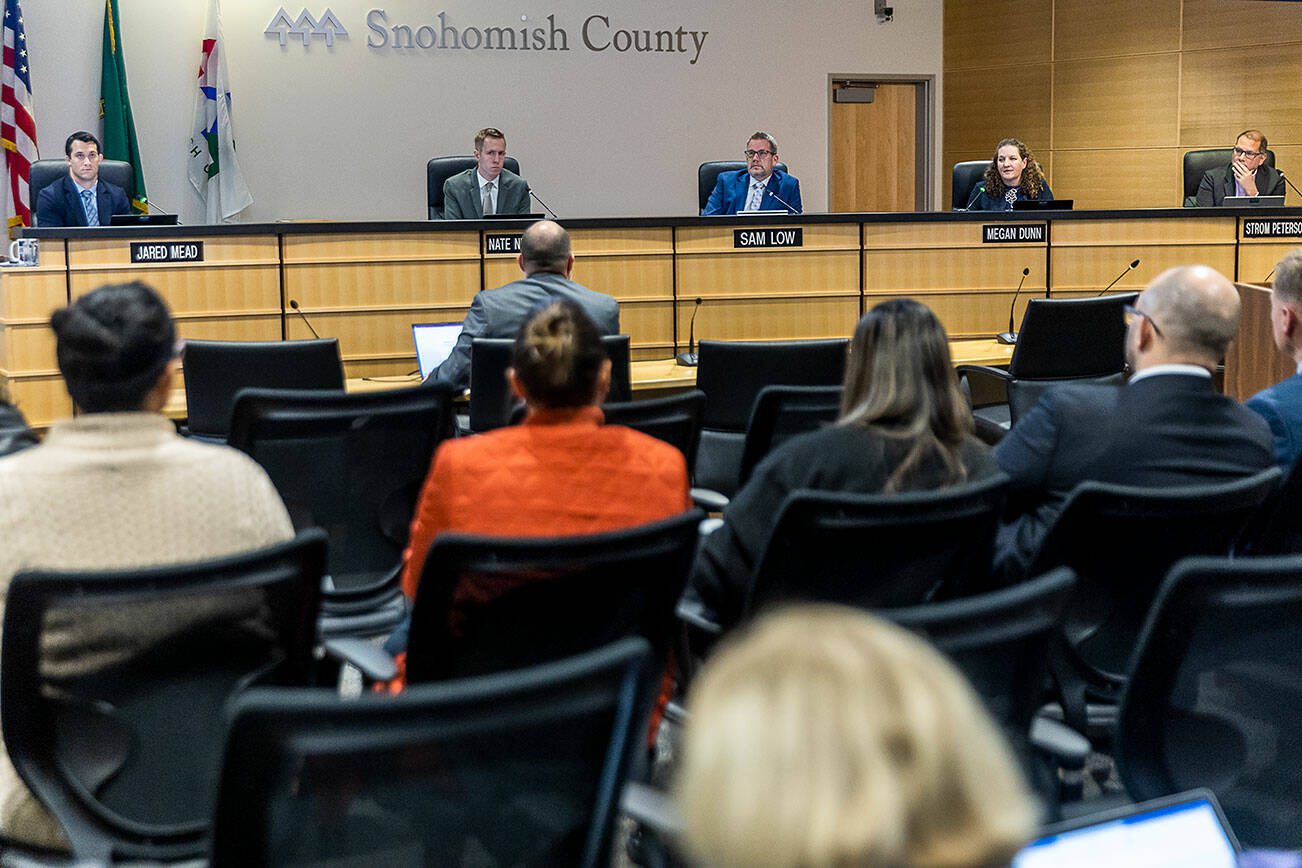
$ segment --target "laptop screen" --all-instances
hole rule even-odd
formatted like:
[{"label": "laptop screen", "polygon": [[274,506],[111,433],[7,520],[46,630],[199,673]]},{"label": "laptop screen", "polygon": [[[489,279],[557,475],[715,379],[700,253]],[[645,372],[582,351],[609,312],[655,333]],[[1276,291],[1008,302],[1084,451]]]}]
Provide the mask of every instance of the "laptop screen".
[{"label": "laptop screen", "polygon": [[412,324],[413,337],[421,379],[425,378],[449,357],[462,331],[462,322],[450,323]]},{"label": "laptop screen", "polygon": [[1203,791],[1133,806],[1093,818],[1085,818],[1063,826],[1028,845],[1013,859],[1012,868],[1082,868],[1104,865],[1113,868],[1230,868],[1236,867],[1238,847],[1210,793]]}]

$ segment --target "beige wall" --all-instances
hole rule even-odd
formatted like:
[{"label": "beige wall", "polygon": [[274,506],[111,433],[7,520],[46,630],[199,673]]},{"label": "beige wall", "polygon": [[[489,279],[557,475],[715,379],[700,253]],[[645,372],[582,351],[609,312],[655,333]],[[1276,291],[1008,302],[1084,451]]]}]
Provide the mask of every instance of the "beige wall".
[{"label": "beige wall", "polygon": [[[807,210],[827,208],[828,75],[904,74],[941,77],[943,0],[900,0],[893,23],[877,24],[870,3],[805,0],[797,4],[735,0],[663,0],[657,3],[566,0],[487,3],[470,0],[308,0],[282,3],[292,18],[304,8],[319,16],[328,5],[350,32],[329,50],[319,38],[308,48],[293,40],[284,48],[263,33],[282,1],[223,0],[224,30],[231,66],[238,148],[255,203],[243,219],[318,218],[425,218],[424,162],[432,155],[470,152],[472,130],[488,123],[502,127],[533,188],[562,216],[695,214],[695,167],[704,160],[734,157],[754,128],[767,128],[778,137],[782,157],[800,179]],[[191,223],[199,219],[199,205],[185,178],[194,75],[207,0],[121,0],[122,38],[150,197]],[[67,132],[96,122],[103,0],[25,0],[41,155],[60,157]],[[390,24],[434,22],[443,10],[453,25],[510,26],[525,14],[532,26],[552,12],[570,35],[570,52],[405,51],[368,48],[367,12],[384,8]],[[635,55],[583,50],[578,30],[592,13],[610,17],[612,28],[708,30],[698,63],[680,54]]]},{"label": "beige wall", "polygon": [[[1266,133],[1280,167],[1302,177],[1302,3],[1249,0],[1023,0],[946,0],[944,15],[944,66],[948,85],[944,97],[943,200],[949,202],[949,166],[958,161],[989,158],[999,138],[1020,137],[1038,155],[1057,198],[1075,198],[1077,208],[1175,207],[1183,201],[1181,159],[1185,150],[1230,146],[1241,129],[1257,127]],[[1290,190],[1286,203],[1297,206],[1302,200]]]}]

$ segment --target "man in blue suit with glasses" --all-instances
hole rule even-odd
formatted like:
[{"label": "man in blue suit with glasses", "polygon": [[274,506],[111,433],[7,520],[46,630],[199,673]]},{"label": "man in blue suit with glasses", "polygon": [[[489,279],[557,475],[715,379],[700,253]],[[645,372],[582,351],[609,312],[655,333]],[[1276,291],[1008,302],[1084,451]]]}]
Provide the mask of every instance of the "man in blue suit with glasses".
[{"label": "man in blue suit with glasses", "polygon": [[778,150],[775,138],[767,132],[760,131],[752,134],[744,152],[747,162],[747,169],[721,173],[703,211],[704,215],[724,215],[761,211],[780,211],[797,214],[803,212],[798,179],[776,168]]}]

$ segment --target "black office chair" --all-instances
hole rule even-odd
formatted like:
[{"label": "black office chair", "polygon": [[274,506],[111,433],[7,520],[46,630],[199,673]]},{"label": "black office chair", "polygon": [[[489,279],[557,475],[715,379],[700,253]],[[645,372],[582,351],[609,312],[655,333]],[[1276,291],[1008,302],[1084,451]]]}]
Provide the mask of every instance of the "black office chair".
[{"label": "black office chair", "polygon": [[[1203,176],[1207,171],[1229,166],[1233,153],[1233,148],[1217,148],[1187,151],[1183,158],[1183,167],[1184,207],[1196,207],[1197,193]],[[1275,153],[1267,148],[1265,165],[1275,168]]]},{"label": "black office chair", "polygon": [[[42,189],[68,176],[69,168],[66,159],[36,160],[31,166],[29,181],[29,200],[32,210],[33,226],[36,226],[38,197]],[[134,200],[136,193],[134,168],[126,161],[103,159],[100,164],[99,177],[123,189],[129,201]],[[105,215],[102,219],[106,225],[109,217]]]},{"label": "black office chair", "polygon": [[769,386],[762,389],[757,397],[745,437],[740,466],[738,488],[743,487],[749,480],[757,464],[777,446],[797,435],[818,430],[834,422],[839,415],[843,387],[838,386]]},{"label": "black office chair", "polygon": [[[703,213],[710,195],[716,185],[718,176],[724,172],[743,170],[748,166],[744,161],[712,161],[700,164],[698,168],[698,213]],[[776,162],[774,168],[787,173],[789,167],[783,162]]]},{"label": "black office chair", "polygon": [[[511,393],[506,380],[506,371],[511,365],[514,339],[498,338],[474,338],[471,349],[469,432],[480,433],[509,425],[516,416],[518,400]],[[612,401],[631,401],[630,358],[630,337],[626,335],[602,335],[603,345],[612,362],[611,384],[608,399]]]},{"label": "black office chair", "polygon": [[951,206],[953,210],[960,210],[966,208],[974,190],[978,184],[982,182],[984,173],[991,165],[991,160],[975,160],[955,163],[952,169],[951,200]]},{"label": "black office chair", "polygon": [[1257,517],[1249,524],[1237,547],[1239,554],[1262,555],[1302,554],[1302,461],[1296,461],[1285,476],[1280,487],[1273,497],[1264,504]]},{"label": "black office chair", "polygon": [[643,740],[646,697],[641,691],[651,655],[644,639],[627,638],[582,656],[495,676],[407,688],[402,695],[346,701],[327,691],[254,690],[235,700],[214,824],[212,865],[372,865],[397,866],[466,865],[569,865],[594,867],[608,865],[620,793]]},{"label": "black office chair", "polygon": [[775,385],[829,386],[840,385],[844,372],[848,339],[827,339],[798,341],[700,341],[696,386],[707,395],[699,450],[695,467],[695,485],[721,495],[724,503],[737,492],[745,437],[757,397],[764,387]]},{"label": "black office chair", "polygon": [[243,388],[322,390],[343,391],[344,375],[337,338],[312,340],[278,341],[220,341],[186,340],[183,359],[188,431],[190,436],[215,442],[225,442],[229,434],[236,395]]},{"label": "black office chair", "polygon": [[1121,704],[1115,746],[1117,769],[1129,795],[1136,800],[1151,799],[1196,787],[1213,789],[1238,837],[1246,844],[1259,847],[1302,848],[1302,788],[1298,787],[1302,758],[1302,731],[1297,724],[1302,702],[1302,556],[1240,559],[1192,558],[1179,562],[1161,586],[1139,637]]},{"label": "black office chair", "polygon": [[321,604],[321,637],[386,635],[406,618],[406,605],[399,582],[411,518],[437,444],[454,433],[451,385],[434,380],[413,388],[353,394],[243,389],[236,400],[229,444],[249,454],[266,470],[299,528],[317,526],[329,533],[328,577]]},{"label": "black office chair", "polygon": [[688,469],[694,465],[705,404],[705,394],[697,389],[686,393],[655,399],[605,403],[603,409],[606,424],[624,425],[673,445],[684,454]]},{"label": "black office chair", "polygon": [[973,398],[973,413],[977,435],[990,444],[997,442],[1050,388],[1066,383],[1120,384],[1124,383],[1126,326],[1123,307],[1136,303],[1137,292],[1078,299],[1031,299],[1027,307],[1007,371],[988,366],[962,364],[956,368],[959,377],[967,379]]},{"label": "black office chair", "polygon": [[546,662],[584,652],[631,634],[648,639],[662,672],[675,625],[674,608],[682,592],[694,556],[702,513],[694,510],[651,524],[586,537],[494,538],[452,533],[439,535],[428,553],[413,608],[406,667],[408,683],[484,674]]},{"label": "black office chair", "polygon": [[1222,483],[1165,488],[1146,488],[1091,482],[1082,483],[1071,494],[1031,564],[1030,576],[1064,564],[1073,568],[1080,577],[1079,589],[1064,628],[1065,643],[1056,663],[1067,721],[1077,728],[1086,726],[1084,702],[1089,695],[1114,702],[1125,679],[1126,665],[1158,587],[1171,566],[1181,558],[1196,554],[1228,555],[1244,527],[1279,484],[1280,470],[1274,467],[1255,475]]},{"label": "black office chair", "polygon": [[[474,155],[468,156],[448,156],[431,158],[427,163],[427,193],[428,219],[433,220],[443,219],[444,208],[443,187],[447,179],[477,165]],[[517,158],[508,156],[504,160],[504,168],[516,175],[521,175],[520,168]]]},{"label": "black office chair", "polygon": [[306,686],[312,676],[318,593],[326,556],[326,536],[314,529],[271,549],[202,563],[104,572],[31,571],[18,574],[8,589],[4,619],[0,697],[4,743],[20,777],[65,828],[74,857],[82,864],[106,864],[117,860],[168,861],[201,855],[205,849],[224,733],[221,711],[229,696],[255,682]]}]

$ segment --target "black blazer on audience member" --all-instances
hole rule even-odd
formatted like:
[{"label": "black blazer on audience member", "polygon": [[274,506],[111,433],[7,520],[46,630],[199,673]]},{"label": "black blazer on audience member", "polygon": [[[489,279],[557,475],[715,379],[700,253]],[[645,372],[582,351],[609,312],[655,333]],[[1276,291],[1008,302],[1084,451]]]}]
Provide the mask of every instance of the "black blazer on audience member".
[{"label": "black blazer on audience member", "polygon": [[1010,479],[1009,520],[1001,529],[997,543],[996,566],[1009,579],[1023,578],[1045,535],[1074,486],[1087,480],[1156,488],[1228,481],[1257,473],[1273,465],[1271,433],[1262,419],[1230,398],[1216,392],[1210,378],[1183,374],[1158,374],[1121,387],[1065,385],[1049,391],[994,449],[997,462]]}]

